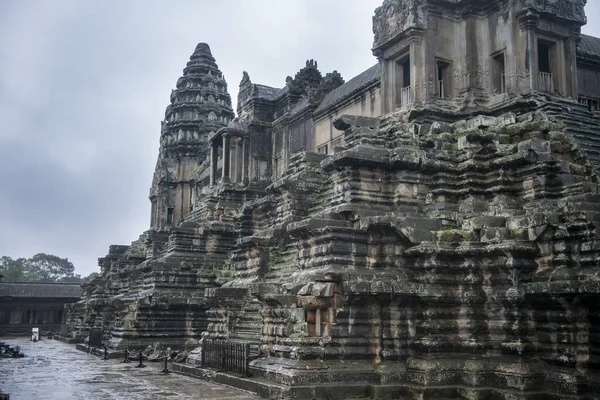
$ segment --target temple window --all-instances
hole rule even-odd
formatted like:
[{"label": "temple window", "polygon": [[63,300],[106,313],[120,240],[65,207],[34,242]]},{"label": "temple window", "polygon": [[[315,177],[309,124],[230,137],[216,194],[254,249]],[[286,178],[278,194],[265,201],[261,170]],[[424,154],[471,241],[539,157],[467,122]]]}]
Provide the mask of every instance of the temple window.
[{"label": "temple window", "polygon": [[335,310],[331,308],[319,308],[315,309],[311,309],[305,310],[306,321],[307,325],[307,333],[308,337],[322,337],[331,336],[331,325],[335,320],[334,314]]},{"label": "temple window", "polygon": [[193,186],[191,186],[190,189],[190,201],[189,208],[191,212],[194,208],[195,198],[195,191]]},{"label": "temple window", "polygon": [[328,144],[324,144],[322,145],[317,147],[317,151],[319,154],[323,154],[327,155],[328,153]]},{"label": "temple window", "polygon": [[151,203],[151,226],[155,226],[156,224],[156,215],[157,203],[156,199],[153,199]]},{"label": "temple window", "polygon": [[451,84],[450,73],[450,63],[445,61],[438,60],[436,66],[436,75],[437,83],[436,88],[437,92],[437,96],[442,99],[446,99],[451,97],[451,89],[450,82]]},{"label": "temple window", "polygon": [[280,178],[283,174],[283,160],[281,155],[280,155],[274,159],[275,179],[276,179]]},{"label": "temple window", "polygon": [[406,55],[398,60],[396,63],[396,74],[395,78],[396,90],[396,105],[399,107],[405,107],[411,103],[411,92],[410,94],[411,79],[410,56]]},{"label": "temple window", "polygon": [[506,75],[505,62],[504,51],[493,56],[492,57],[492,89],[494,94],[501,94],[506,92]]},{"label": "temple window", "polygon": [[588,97],[583,96],[579,96],[578,98],[578,102],[583,105],[587,107],[589,111],[595,112],[600,111],[600,99],[596,99]]},{"label": "temple window", "polygon": [[172,224],[173,222],[174,208],[168,208],[167,211],[167,224]]},{"label": "temple window", "polygon": [[555,52],[555,48],[556,44],[550,41],[540,39],[538,42],[538,70],[539,74],[538,79],[538,89],[543,92],[554,93],[554,86],[553,56]]},{"label": "temple window", "polygon": [[268,166],[268,162],[265,160],[258,160],[257,162],[258,176],[259,180],[263,180],[268,179],[268,172],[267,174]]}]

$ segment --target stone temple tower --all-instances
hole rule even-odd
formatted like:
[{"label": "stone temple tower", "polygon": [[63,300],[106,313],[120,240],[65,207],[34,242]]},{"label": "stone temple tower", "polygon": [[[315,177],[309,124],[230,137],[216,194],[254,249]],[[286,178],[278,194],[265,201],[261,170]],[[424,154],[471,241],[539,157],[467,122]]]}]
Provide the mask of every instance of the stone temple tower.
[{"label": "stone temple tower", "polygon": [[208,153],[208,135],[227,125],[234,117],[226,82],[213,57],[209,46],[205,43],[199,43],[196,48],[171,94],[170,105],[166,108],[165,119],[162,124],[159,153],[149,197],[152,204],[151,215],[151,228],[174,226],[181,222],[193,207],[194,199],[193,179],[198,170],[205,167]]}]

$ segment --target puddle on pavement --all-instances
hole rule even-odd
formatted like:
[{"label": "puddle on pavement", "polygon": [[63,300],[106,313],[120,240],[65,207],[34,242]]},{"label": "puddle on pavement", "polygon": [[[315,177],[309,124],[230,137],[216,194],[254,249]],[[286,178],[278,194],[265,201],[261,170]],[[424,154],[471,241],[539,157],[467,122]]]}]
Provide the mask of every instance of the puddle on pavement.
[{"label": "puddle on pavement", "polygon": [[34,343],[25,338],[11,339],[5,338],[6,343],[20,345],[26,357],[21,359],[0,359],[0,389],[10,395],[11,400],[69,400],[73,399],[100,400],[119,400],[184,399],[188,400],[203,399],[226,399],[249,400],[259,398],[244,392],[176,374],[163,375],[159,373],[163,366],[162,363],[149,363],[147,368],[137,369],[130,365],[124,365],[118,360],[105,361],[98,357],[77,351],[74,346],[51,340]]}]

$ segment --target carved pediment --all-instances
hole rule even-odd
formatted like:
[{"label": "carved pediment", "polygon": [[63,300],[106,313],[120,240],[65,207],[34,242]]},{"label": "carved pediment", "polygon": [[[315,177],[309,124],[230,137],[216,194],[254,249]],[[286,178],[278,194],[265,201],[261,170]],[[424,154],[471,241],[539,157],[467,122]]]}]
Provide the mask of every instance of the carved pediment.
[{"label": "carved pediment", "polygon": [[552,15],[556,17],[577,22],[584,25],[587,21],[585,13],[585,6],[588,0],[521,0],[522,9],[530,9],[538,12]]},{"label": "carved pediment", "polygon": [[400,33],[418,25],[421,15],[420,9],[425,0],[385,0],[382,6],[376,9],[373,19],[374,44],[374,48],[379,47],[392,39]]}]

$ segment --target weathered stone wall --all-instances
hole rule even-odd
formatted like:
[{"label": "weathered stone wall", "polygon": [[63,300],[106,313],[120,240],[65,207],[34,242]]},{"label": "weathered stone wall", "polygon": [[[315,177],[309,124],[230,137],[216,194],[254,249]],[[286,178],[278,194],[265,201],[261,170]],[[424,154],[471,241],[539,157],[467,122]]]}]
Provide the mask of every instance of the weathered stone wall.
[{"label": "weathered stone wall", "polygon": [[[465,391],[475,396],[518,390],[525,398],[535,392],[573,394],[580,392],[566,382],[593,365],[594,312],[583,298],[597,295],[596,282],[581,287],[579,273],[587,282],[597,269],[598,246],[596,228],[597,177],[560,123],[539,113],[519,116],[512,114],[430,126],[407,124],[393,115],[383,119],[379,128],[346,124],[347,149],[325,159],[321,164],[328,174],[317,193],[325,194],[325,201],[310,210],[307,219],[290,222],[282,239],[295,244],[296,261],[291,274],[281,273],[280,288],[257,285],[263,320],[262,352],[267,358],[255,361],[255,373],[293,385],[302,385],[294,370],[302,370],[318,382],[347,378],[335,377],[338,360],[363,360],[376,365],[375,374],[390,384],[393,374],[401,374],[397,387],[411,387],[415,396],[445,385],[450,394]],[[544,369],[530,357],[540,354],[548,364]],[[571,372],[554,370],[549,365],[569,366]],[[267,269],[278,265],[270,259]],[[504,370],[513,370],[510,380]],[[564,320],[560,333],[555,329]]]},{"label": "weathered stone wall", "polygon": [[577,71],[578,75],[579,95],[586,96],[594,98],[600,98],[600,66],[595,67],[589,66],[578,66]]},{"label": "weathered stone wall", "polygon": [[311,151],[316,152],[320,146],[340,136],[342,134],[333,127],[333,120],[342,115],[356,115],[370,117],[379,117],[381,114],[381,91],[379,87],[376,87],[360,92],[345,104],[343,103],[321,117],[315,121],[314,145]]}]

